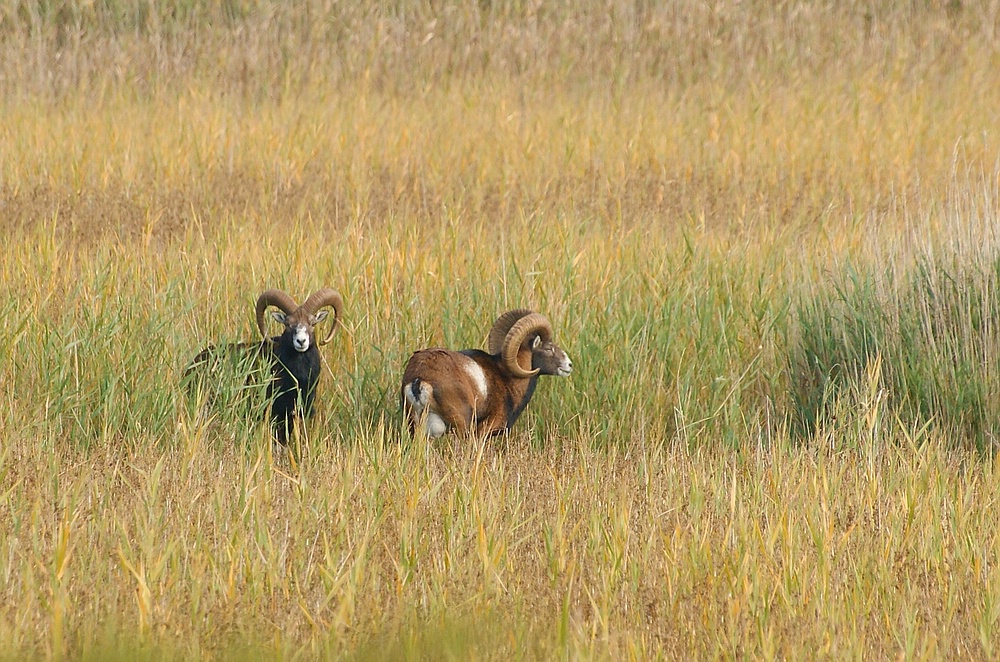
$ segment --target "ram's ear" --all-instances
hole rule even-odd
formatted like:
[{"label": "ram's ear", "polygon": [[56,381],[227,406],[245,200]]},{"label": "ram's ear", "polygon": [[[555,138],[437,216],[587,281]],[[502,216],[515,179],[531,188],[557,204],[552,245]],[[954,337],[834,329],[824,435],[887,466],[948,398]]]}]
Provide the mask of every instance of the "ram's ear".
[{"label": "ram's ear", "polygon": [[532,350],[536,349],[542,342],[541,336],[539,335],[535,335],[530,345]]},{"label": "ram's ear", "polygon": [[270,313],[272,318],[276,321],[281,324],[285,324],[286,314],[279,310],[272,310]]},{"label": "ram's ear", "polygon": [[313,323],[317,324],[323,321],[329,315],[329,310],[323,309],[316,313],[313,317]]}]

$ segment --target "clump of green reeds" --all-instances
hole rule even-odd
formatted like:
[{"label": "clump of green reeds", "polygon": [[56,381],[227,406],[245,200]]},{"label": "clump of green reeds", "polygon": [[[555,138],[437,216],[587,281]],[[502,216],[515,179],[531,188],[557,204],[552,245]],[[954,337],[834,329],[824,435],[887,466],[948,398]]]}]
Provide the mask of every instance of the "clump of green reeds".
[{"label": "clump of green reeds", "polygon": [[876,361],[880,362],[889,401],[908,424],[932,423],[954,433],[959,443],[969,443],[980,449],[994,448],[1000,426],[1000,402],[993,396],[1000,391],[1000,373],[995,365],[1000,345],[1000,259],[969,261],[955,259],[924,257],[909,269],[866,267],[848,267],[829,284],[797,305],[799,341],[789,355],[792,415],[800,430],[812,431],[843,390],[863,382],[867,369]]}]

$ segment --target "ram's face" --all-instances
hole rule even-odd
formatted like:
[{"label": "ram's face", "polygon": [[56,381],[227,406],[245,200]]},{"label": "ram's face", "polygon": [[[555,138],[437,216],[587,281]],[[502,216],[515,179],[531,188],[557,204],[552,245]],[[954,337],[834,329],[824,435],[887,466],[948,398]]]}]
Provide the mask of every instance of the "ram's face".
[{"label": "ram's face", "polygon": [[550,340],[542,340],[540,336],[536,336],[531,342],[532,356],[532,369],[538,369],[540,374],[559,376],[568,376],[572,371],[572,362],[567,353]]},{"label": "ram's face", "polygon": [[299,322],[286,327],[286,333],[290,334],[291,339],[291,343],[294,349],[300,353],[308,350],[312,343],[312,330],[308,323],[303,322]]},{"label": "ram's face", "polygon": [[310,315],[300,309],[287,316],[282,311],[273,311],[272,315],[275,320],[284,325],[282,340],[290,344],[296,352],[306,352],[313,344],[314,327],[327,316],[328,311],[321,311],[315,315]]}]

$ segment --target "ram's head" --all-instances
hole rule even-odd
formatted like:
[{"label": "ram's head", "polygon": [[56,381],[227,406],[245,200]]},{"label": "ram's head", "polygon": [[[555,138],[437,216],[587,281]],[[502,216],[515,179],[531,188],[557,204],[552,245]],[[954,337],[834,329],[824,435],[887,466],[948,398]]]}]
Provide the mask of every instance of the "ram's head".
[{"label": "ram's head", "polygon": [[256,317],[258,326],[264,339],[269,339],[265,318],[265,314],[269,308],[277,308],[271,311],[271,317],[285,327],[278,343],[286,343],[297,352],[307,352],[315,343],[315,327],[328,317],[329,312],[328,308],[332,308],[334,316],[326,335],[318,344],[322,345],[328,343],[334,335],[341,316],[343,301],[338,292],[326,287],[311,294],[300,306],[286,293],[278,289],[270,289],[261,294],[256,305]]},{"label": "ram's head", "polygon": [[566,352],[552,341],[553,332],[551,324],[544,315],[525,309],[515,309],[502,314],[493,325],[487,340],[487,351],[492,355],[502,356],[504,366],[513,377],[528,378],[539,374],[561,376],[568,376],[572,371],[572,362]]}]

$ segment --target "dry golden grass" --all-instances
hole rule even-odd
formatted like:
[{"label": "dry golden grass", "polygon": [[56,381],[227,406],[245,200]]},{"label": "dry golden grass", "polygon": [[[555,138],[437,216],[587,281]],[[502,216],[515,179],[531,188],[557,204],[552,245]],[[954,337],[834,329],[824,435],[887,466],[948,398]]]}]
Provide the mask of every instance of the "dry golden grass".
[{"label": "dry golden grass", "polygon": [[[964,403],[947,390],[927,412],[899,391],[900,357],[923,354],[934,373],[934,332],[862,353],[853,380],[830,392],[807,435],[796,431],[798,373],[789,368],[809,333],[801,309],[833,310],[831,291],[852,268],[870,277],[890,330],[905,336],[913,265],[931,265],[925,316],[982,300],[925,327],[956,329],[954,357],[978,366],[953,378],[988,394],[995,385],[995,221],[1000,204],[995,111],[1000,105],[997,9],[988,3],[765,3],[574,4],[298,3],[14,2],[0,6],[0,333],[0,652],[12,658],[719,658],[996,658],[1000,597],[993,428],[996,406],[978,403],[981,439],[962,433]],[[263,427],[223,411],[197,412],[177,384],[187,361],[206,343],[253,338],[250,306],[260,290],[276,285],[300,296],[324,284],[343,292],[347,306],[344,331],[327,347],[317,413],[291,455],[272,455]],[[395,382],[410,351],[427,345],[478,346],[497,312],[526,304],[548,313],[577,370],[569,379],[546,379],[509,439],[410,441],[401,433]],[[947,281],[968,298],[937,301]]]},{"label": "dry golden grass", "polygon": [[56,654],[62,644],[74,651],[114,643],[114,637],[191,656],[255,646],[283,656],[341,655],[356,650],[376,657],[411,646],[424,655],[570,657],[821,656],[993,657],[996,644],[996,478],[991,468],[928,443],[921,447],[807,448],[687,449],[672,443],[594,450],[588,442],[550,441],[545,450],[525,444],[454,444],[406,449],[376,432],[302,459],[293,475],[266,455],[211,449],[205,440],[179,434],[181,447],[137,454],[110,445],[72,462],[44,453],[7,456],[15,476],[4,499],[20,507],[6,516],[8,557],[3,638],[7,645]]}]

